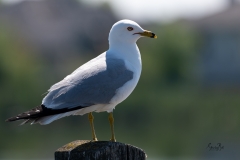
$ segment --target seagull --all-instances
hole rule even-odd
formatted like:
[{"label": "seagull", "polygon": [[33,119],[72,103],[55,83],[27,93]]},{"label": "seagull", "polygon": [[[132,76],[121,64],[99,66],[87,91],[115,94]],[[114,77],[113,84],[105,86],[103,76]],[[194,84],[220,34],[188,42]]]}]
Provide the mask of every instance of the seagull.
[{"label": "seagull", "polygon": [[113,111],[117,105],[123,101],[129,96],[136,86],[139,80],[142,68],[141,57],[140,52],[136,43],[140,37],[158,38],[155,34],[150,31],[142,29],[136,22],[125,19],[117,22],[113,25],[110,31],[108,41],[109,39],[109,49],[105,52],[94,58],[81,66],[69,75],[59,82],[51,86],[47,94],[42,100],[42,104],[30,110],[17,115],[6,120],[8,122],[20,120],[24,120],[23,124],[29,123],[34,124],[38,123],[42,125],[48,124],[58,119],[72,115],[81,115],[88,114],[88,117],[92,133],[92,140],[97,141],[93,122],[94,118],[92,112],[103,112],[105,111],[109,113],[108,117],[111,131],[111,137],[110,141],[116,142],[114,131],[114,124]]}]

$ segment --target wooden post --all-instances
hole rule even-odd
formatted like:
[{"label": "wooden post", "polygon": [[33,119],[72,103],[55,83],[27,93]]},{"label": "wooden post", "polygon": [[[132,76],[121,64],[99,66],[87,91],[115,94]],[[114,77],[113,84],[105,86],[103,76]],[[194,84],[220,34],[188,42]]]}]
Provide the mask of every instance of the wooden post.
[{"label": "wooden post", "polygon": [[118,142],[102,141],[96,141],[92,142],[89,140],[78,140],[67,144],[60,148],[55,152],[55,160],[146,160],[147,155],[146,154],[142,149],[135,147],[131,145]]}]

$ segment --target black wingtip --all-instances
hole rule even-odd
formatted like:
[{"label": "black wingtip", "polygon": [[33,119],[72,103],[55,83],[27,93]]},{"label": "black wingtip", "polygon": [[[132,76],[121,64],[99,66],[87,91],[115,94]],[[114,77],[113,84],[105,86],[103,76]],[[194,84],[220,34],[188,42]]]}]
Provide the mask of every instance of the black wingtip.
[{"label": "black wingtip", "polygon": [[[5,120],[7,122],[9,122],[21,120],[25,120],[32,119],[30,120],[38,119],[42,117],[53,115],[59,114],[75,110],[80,109],[85,107],[89,107],[87,106],[80,106],[72,108],[68,108],[56,109],[55,110],[50,108],[45,107],[43,104],[41,105],[36,107],[30,110],[17,115],[17,116],[12,117]],[[24,122],[23,124],[25,124]]]},{"label": "black wingtip", "polygon": [[40,113],[41,115],[42,108],[46,106],[43,105],[39,105],[41,106],[37,106],[37,107],[32,109],[32,110],[27,111],[17,115],[18,116],[11,117],[5,120],[5,122],[10,122],[19,120],[23,119],[36,118]]},{"label": "black wingtip", "polygon": [[6,118],[5,122],[10,122],[18,120],[20,120],[19,117],[12,117],[7,119]]}]

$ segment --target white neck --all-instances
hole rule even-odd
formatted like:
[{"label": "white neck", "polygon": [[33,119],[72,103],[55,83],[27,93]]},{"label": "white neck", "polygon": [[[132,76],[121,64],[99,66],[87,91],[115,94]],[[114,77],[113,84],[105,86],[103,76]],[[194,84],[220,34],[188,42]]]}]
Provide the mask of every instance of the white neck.
[{"label": "white neck", "polygon": [[140,52],[136,43],[129,43],[122,42],[122,44],[120,43],[114,44],[116,43],[112,43],[108,44],[110,45],[108,52],[107,50],[107,54],[112,55],[117,58],[123,59],[125,62],[128,68],[132,70],[134,67],[134,70],[138,72],[139,76],[140,76],[141,71],[142,67],[141,58]]}]

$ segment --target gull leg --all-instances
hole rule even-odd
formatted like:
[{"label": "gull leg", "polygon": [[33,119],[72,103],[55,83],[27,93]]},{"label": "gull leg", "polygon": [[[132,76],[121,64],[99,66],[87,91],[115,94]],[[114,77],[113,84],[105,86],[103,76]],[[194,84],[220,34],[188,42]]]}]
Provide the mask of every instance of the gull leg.
[{"label": "gull leg", "polygon": [[115,142],[116,142],[116,139],[114,133],[114,121],[113,114],[111,111],[109,114],[108,120],[109,119],[111,129],[111,133],[112,135],[110,141]]},{"label": "gull leg", "polygon": [[94,126],[93,122],[94,118],[92,114],[92,113],[91,111],[88,115],[88,117],[90,124],[92,132],[92,137],[93,141],[98,141],[95,133]]}]

